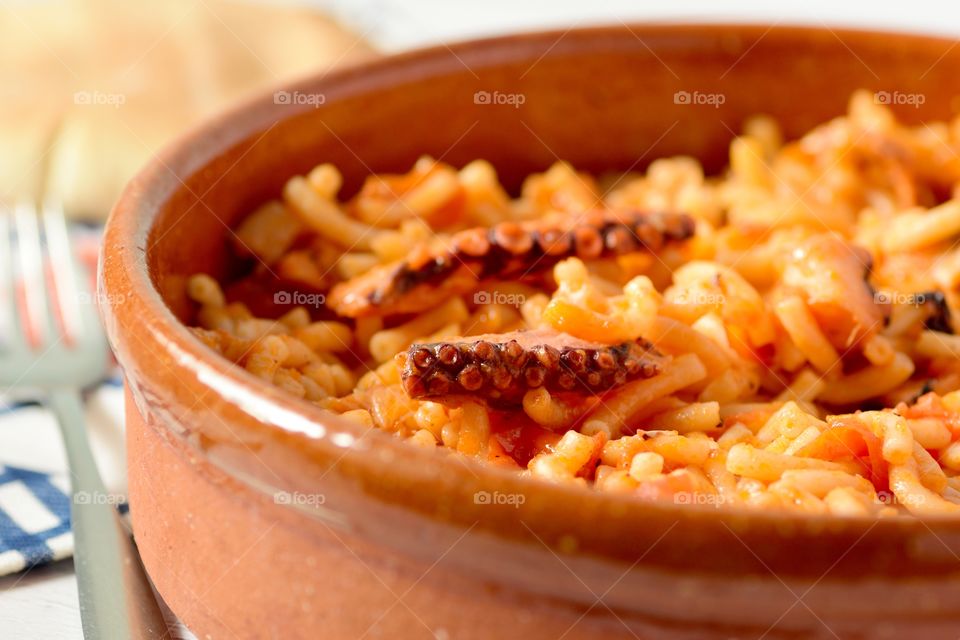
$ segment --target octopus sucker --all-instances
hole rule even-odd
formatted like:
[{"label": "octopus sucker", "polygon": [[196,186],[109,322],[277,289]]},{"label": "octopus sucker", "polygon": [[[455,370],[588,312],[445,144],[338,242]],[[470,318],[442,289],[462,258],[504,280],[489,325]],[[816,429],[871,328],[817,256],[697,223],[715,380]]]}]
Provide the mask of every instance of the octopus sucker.
[{"label": "octopus sucker", "polygon": [[572,392],[587,396],[606,391],[638,378],[648,378],[658,375],[669,360],[644,339],[613,345],[594,343],[549,330],[532,330],[469,337],[434,343],[416,343],[398,357],[403,387],[411,398],[457,401],[466,396],[479,398],[496,407],[518,407],[527,391],[542,387],[552,392]]},{"label": "octopus sucker", "polygon": [[565,258],[574,257],[590,260],[640,252],[657,253],[669,245],[683,242],[694,235],[695,221],[686,214],[667,212],[631,212],[616,214],[597,211],[590,212],[569,225],[552,222],[503,222],[489,228],[481,227],[468,229],[454,234],[444,247],[433,250],[416,249],[407,259],[378,267],[362,275],[334,286],[328,297],[328,303],[338,315],[351,318],[422,312],[450,297],[468,292],[480,282],[491,278],[514,279],[544,273]]}]

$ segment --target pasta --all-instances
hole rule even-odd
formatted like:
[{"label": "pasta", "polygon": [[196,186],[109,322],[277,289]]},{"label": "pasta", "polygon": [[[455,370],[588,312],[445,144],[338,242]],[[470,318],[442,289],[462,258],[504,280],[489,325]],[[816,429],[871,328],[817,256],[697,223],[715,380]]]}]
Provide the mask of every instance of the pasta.
[{"label": "pasta", "polygon": [[[516,198],[502,189],[493,166],[479,159],[459,169],[424,157],[405,175],[371,175],[355,195],[341,199],[341,173],[329,163],[289,179],[281,194],[244,218],[231,236],[235,253],[249,268],[239,280],[222,285],[205,273],[188,278],[185,292],[197,304],[193,331],[205,344],[256,376],[365,428],[387,431],[417,447],[450,451],[540,479],[649,501],[863,517],[954,514],[960,512],[960,342],[953,319],[960,295],[960,166],[960,121],[937,126],[937,137],[900,123],[866,92],[852,96],[848,113],[787,142],[772,118],[753,118],[730,144],[728,169],[709,177],[692,157],[660,158],[639,174],[590,176],[562,162],[527,178]],[[273,305],[257,296],[273,290]]]}]

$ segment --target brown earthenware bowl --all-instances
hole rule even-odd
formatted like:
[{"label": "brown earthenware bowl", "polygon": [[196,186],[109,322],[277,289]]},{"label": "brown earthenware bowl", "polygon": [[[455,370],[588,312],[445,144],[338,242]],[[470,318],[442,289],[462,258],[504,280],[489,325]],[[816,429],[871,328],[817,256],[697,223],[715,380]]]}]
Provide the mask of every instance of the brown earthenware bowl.
[{"label": "brown earthenware bowl", "polygon": [[301,82],[249,103],[182,139],[145,169],[127,189],[108,223],[101,274],[110,338],[127,377],[130,495],[135,533],[146,567],[171,608],[202,638],[445,638],[810,637],[958,637],[960,630],[960,521],[898,518],[881,522],[718,509],[708,505],[647,504],[574,486],[554,486],[454,455],[412,447],[382,432],[367,432],[271,387],[212,353],[188,332],[184,278],[201,270],[226,278],[237,269],[228,256],[228,229],[257,204],[278,194],[285,178],[327,161],[343,169],[347,194],[370,172],[406,170],[420,154],[431,154],[457,166],[479,157],[492,161],[509,187],[561,158],[590,171],[641,168],[659,156],[684,153],[700,158],[711,171],[723,166],[728,143],[747,116],[762,112],[777,117],[790,137],[843,112],[852,90],[868,87],[911,122],[950,117],[960,109],[960,51],[951,41],[909,35],[778,27],[633,25],[514,36],[417,51]]}]

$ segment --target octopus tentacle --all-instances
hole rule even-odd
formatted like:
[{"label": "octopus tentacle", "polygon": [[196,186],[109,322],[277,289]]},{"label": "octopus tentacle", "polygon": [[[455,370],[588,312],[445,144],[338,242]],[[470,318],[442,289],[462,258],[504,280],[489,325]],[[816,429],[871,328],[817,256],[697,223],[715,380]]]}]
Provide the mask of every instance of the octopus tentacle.
[{"label": "octopus tentacle", "polygon": [[523,396],[528,390],[543,387],[552,392],[571,392],[587,395],[603,392],[635,379],[652,377],[660,373],[668,358],[657,351],[652,344],[642,339],[615,345],[606,345],[584,341],[568,335],[546,330],[536,330],[474,336],[435,343],[417,343],[398,356],[403,387],[411,398],[434,398],[441,402],[469,396],[478,397],[495,406],[515,406],[521,404]]},{"label": "octopus tentacle", "polygon": [[666,212],[648,213],[634,211],[617,215],[595,210],[571,226],[540,221],[522,223],[504,222],[489,228],[480,227],[465,230],[452,235],[448,246],[438,250],[420,249],[403,261],[378,267],[363,275],[336,285],[330,292],[327,303],[342,317],[358,317],[420,312],[451,296],[467,292],[482,280],[495,277],[505,279],[543,273],[565,258],[576,257],[587,260],[610,257],[637,252],[658,252],[668,245],[688,240],[694,234],[695,222],[689,215]]}]

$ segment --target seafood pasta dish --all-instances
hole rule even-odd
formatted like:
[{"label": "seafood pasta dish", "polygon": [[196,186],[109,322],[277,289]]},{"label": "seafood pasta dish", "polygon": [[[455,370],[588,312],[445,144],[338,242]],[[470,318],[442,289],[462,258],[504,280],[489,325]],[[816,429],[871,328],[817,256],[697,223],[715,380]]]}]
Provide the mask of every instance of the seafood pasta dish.
[{"label": "seafood pasta dish", "polygon": [[379,429],[443,455],[463,455],[547,482],[570,483],[636,500],[869,517],[952,514],[960,511],[960,337],[954,335],[960,277],[960,120],[908,127],[868,91],[851,97],[848,113],[814,128],[797,140],[784,140],[776,120],[760,115],[743,123],[723,172],[708,176],[694,157],[661,157],[641,171],[588,175],[561,161],[526,179],[517,195],[505,192],[492,165],[480,159],[459,168],[424,156],[406,174],[370,174],[357,192],[344,199],[339,170],[328,163],[288,180],[277,199],[261,204],[234,229],[231,249],[247,267],[242,276],[221,282],[203,273],[188,279],[187,294],[197,304],[193,331],[207,345],[268,383],[371,429]]}]

